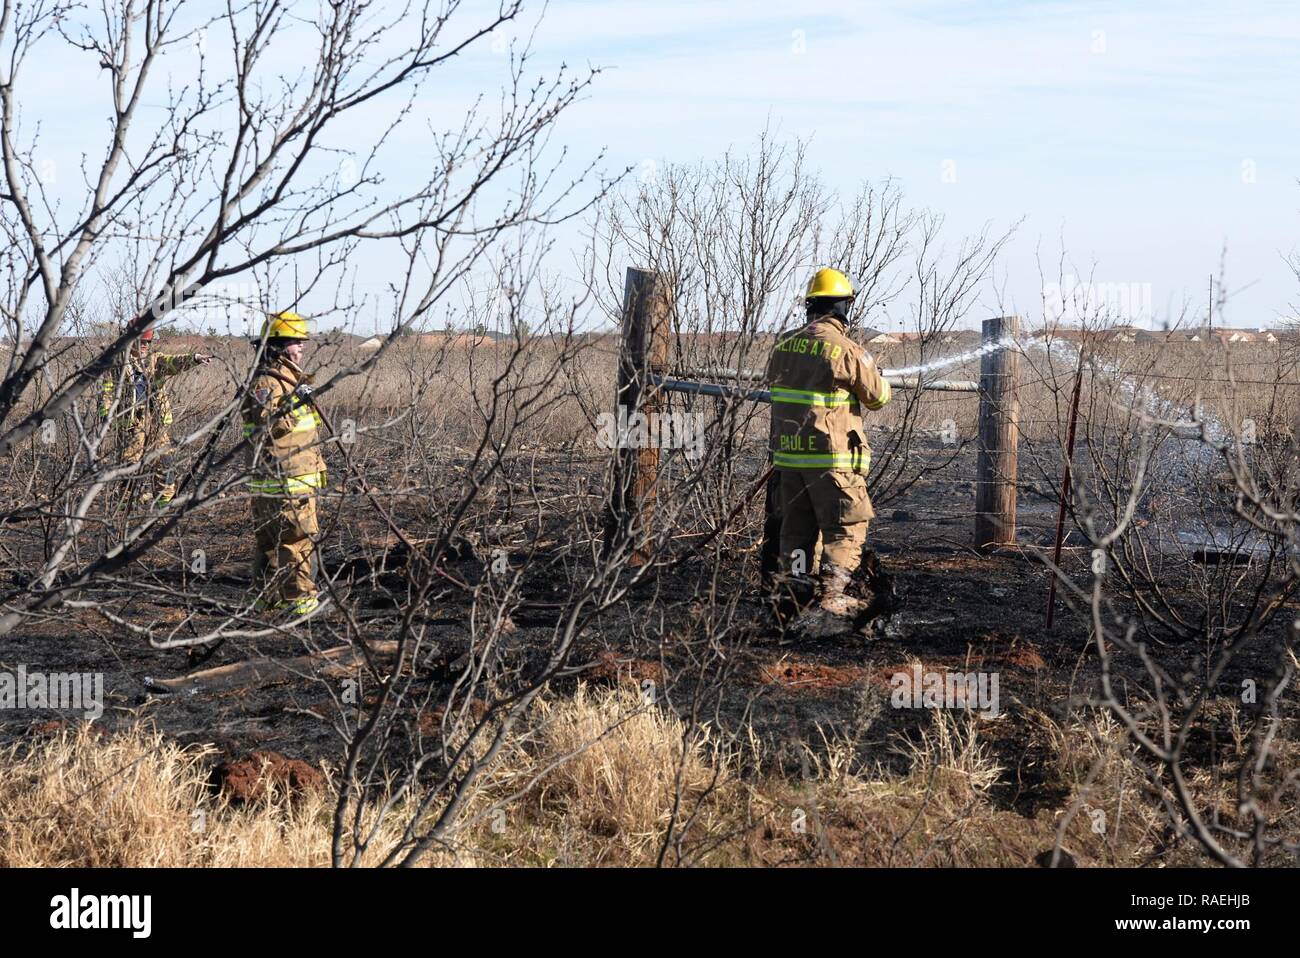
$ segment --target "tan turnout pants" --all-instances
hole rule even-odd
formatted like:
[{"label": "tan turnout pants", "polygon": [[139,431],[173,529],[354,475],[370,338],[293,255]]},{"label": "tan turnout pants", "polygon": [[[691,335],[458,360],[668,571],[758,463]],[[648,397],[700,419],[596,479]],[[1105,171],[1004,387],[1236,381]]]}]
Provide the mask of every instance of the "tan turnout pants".
[{"label": "tan turnout pants", "polygon": [[121,457],[125,463],[140,463],[147,452],[161,450],[165,453],[139,472],[136,479],[137,499],[151,499],[155,497],[167,503],[175,496],[175,485],[169,474],[171,457],[167,454],[173,447],[171,436],[164,430],[155,431],[145,426],[135,426],[125,433],[125,445]]},{"label": "tan turnout pants", "polygon": [[874,516],[864,476],[850,471],[826,470],[780,469],[779,475],[782,518],[780,541],[783,572],[814,574],[815,552],[820,538],[822,560],[852,573],[860,565],[869,522]]},{"label": "tan turnout pants", "polygon": [[315,597],[314,564],[315,538],[319,533],[315,495],[285,496],[257,495],[251,500],[256,539],[256,551],[254,559],[254,583],[261,593],[262,606],[270,608],[289,606]]}]

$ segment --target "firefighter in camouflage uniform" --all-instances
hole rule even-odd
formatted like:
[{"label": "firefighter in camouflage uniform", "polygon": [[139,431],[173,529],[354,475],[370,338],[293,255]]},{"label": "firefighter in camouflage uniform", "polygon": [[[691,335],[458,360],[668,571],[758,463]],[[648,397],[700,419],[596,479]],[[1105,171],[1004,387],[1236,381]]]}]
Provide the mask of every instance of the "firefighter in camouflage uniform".
[{"label": "firefighter in camouflage uniform", "polygon": [[780,545],[784,573],[798,577],[812,572],[813,557],[820,537],[822,549],[813,603],[794,624],[795,630],[812,637],[828,636],[847,629],[860,604],[844,592],[861,563],[869,522],[874,516],[866,481],[871,455],[860,410],[880,410],[890,401],[890,387],[871,356],[848,336],[848,311],[855,294],[848,277],[835,269],[820,269],[806,290],[807,323],[801,329],[779,338],[766,369],[771,392],[771,453],[778,475],[781,516]]},{"label": "firefighter in camouflage uniform", "polygon": [[162,453],[142,469],[137,487],[139,497],[152,500],[156,506],[166,506],[175,495],[175,484],[170,474],[170,451],[173,445],[169,432],[173,419],[166,383],[170,378],[211,361],[211,357],[195,351],[187,355],[156,354],[151,351],[155,332],[148,328],[131,347],[124,363],[117,372],[101,381],[98,412],[102,420],[112,420],[117,428],[122,460],[127,463],[140,463],[148,453]]},{"label": "firefighter in camouflage uniform", "polygon": [[298,617],[311,613],[319,606],[315,581],[315,538],[319,535],[316,495],[326,484],[326,469],[320,446],[319,428],[324,424],[311,398],[311,378],[300,368],[308,335],[307,320],[293,312],[271,313],[261,334],[266,346],[242,403],[243,433],[250,441],[248,452],[249,481],[255,532],[254,582],[259,591],[259,608],[287,612]]}]

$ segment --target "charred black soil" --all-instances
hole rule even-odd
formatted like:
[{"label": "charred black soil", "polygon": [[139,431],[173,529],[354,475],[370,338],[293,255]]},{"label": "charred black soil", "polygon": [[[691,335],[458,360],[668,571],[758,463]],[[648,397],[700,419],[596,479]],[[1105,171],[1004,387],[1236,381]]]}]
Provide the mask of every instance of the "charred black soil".
[{"label": "charred black soil", "polygon": [[[757,564],[761,496],[734,530],[690,557],[691,536],[683,536],[677,557],[586,623],[552,692],[566,695],[579,683],[635,682],[665,706],[729,732],[748,724],[793,775],[827,739],[850,739],[862,761],[898,769],[907,760],[896,744],[929,724],[928,709],[891,705],[896,674],[977,673],[996,676],[997,708],[975,708],[981,737],[1004,769],[992,797],[1004,807],[1028,816],[1061,806],[1070,792],[1036,715],[1061,718],[1096,695],[1098,668],[1086,607],[1066,594],[1050,632],[1044,620],[1048,575],[1040,556],[1050,539],[1052,513],[1028,497],[1019,546],[981,554],[970,547],[969,491],[959,480],[916,484],[899,500],[880,507],[869,540],[896,586],[902,605],[869,637],[858,633],[816,642],[795,640],[781,629],[759,587]],[[407,545],[337,514],[326,525],[324,565],[348,611],[334,607],[291,632],[251,638],[231,637],[214,648],[159,650],[139,630],[182,638],[200,635],[247,600],[244,504],[234,500],[201,519],[185,519],[178,534],[137,564],[132,598],[98,610],[85,607],[36,621],[6,642],[0,668],[103,673],[105,702],[99,725],[108,731],[143,719],[183,743],[215,743],[228,764],[257,753],[334,764],[342,752],[336,724],[356,721],[358,707],[373,702],[376,679],[362,668],[284,672],[228,688],[163,692],[153,683],[262,656],[280,660],[317,653],[345,641],[345,614],[370,643],[395,638],[403,625],[422,634],[418,655],[403,662],[413,677],[404,720],[416,735],[436,733],[441,703],[464,666],[470,617],[479,631],[493,627],[494,600],[473,608],[471,586],[484,580],[494,559],[527,570],[492,654],[503,683],[541,667],[572,608],[565,602],[573,577],[583,574],[580,550],[564,549],[569,524],[559,517],[525,550],[467,535],[447,544],[425,604],[406,616],[412,566]],[[0,733],[9,742],[79,716],[29,709],[4,715]],[[1236,696],[1242,681],[1272,667],[1246,649],[1220,679],[1217,696]],[[1192,677],[1205,671],[1203,646],[1162,647],[1165,667]],[[1114,681],[1142,684],[1142,666],[1134,657],[1114,656]],[[1193,734],[1193,760],[1214,761],[1211,729]],[[1063,562],[1081,584],[1090,580],[1080,549],[1070,547]],[[207,570],[193,574],[188,559],[198,547],[205,551]],[[181,588],[212,605],[176,602]],[[381,655],[375,661],[383,670],[396,664]],[[723,654],[701,655],[701,642]]]}]

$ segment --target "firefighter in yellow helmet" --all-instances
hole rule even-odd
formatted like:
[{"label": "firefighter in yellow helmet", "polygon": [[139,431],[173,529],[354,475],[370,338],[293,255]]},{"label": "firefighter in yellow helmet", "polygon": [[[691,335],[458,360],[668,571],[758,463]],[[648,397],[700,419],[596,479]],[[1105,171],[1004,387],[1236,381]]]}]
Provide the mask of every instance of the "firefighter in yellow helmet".
[{"label": "firefighter in yellow helmet", "polygon": [[136,488],[138,497],[152,500],[155,506],[167,506],[175,495],[175,483],[170,474],[169,453],[173,445],[169,432],[174,418],[165,385],[171,377],[211,362],[212,357],[196,351],[174,355],[153,353],[154,329],[146,329],[129,349],[124,362],[116,371],[101,381],[98,412],[101,420],[113,420],[117,428],[122,460],[128,463],[139,463],[151,452],[161,452],[140,474]]},{"label": "firefighter in yellow helmet", "polygon": [[266,344],[242,404],[244,436],[249,439],[248,470],[256,544],[253,579],[259,591],[258,607],[301,616],[314,611],[319,605],[315,580],[315,538],[319,535],[316,495],[326,484],[326,471],[318,431],[323,423],[311,398],[311,379],[302,369],[303,350],[309,337],[307,320],[292,311],[269,314],[260,339]]},{"label": "firefighter in yellow helmet", "polygon": [[806,325],[791,334],[779,336],[766,369],[771,391],[771,453],[778,476],[781,515],[780,546],[784,573],[794,576],[811,575],[814,554],[820,536],[822,550],[813,603],[795,623],[795,630],[812,637],[824,637],[847,629],[860,605],[844,592],[861,562],[869,522],[875,515],[865,484],[871,455],[860,410],[880,410],[890,401],[890,387],[871,356],[848,336],[849,309],[855,294],[849,279],[839,270],[824,268],[817,272],[805,291]]}]

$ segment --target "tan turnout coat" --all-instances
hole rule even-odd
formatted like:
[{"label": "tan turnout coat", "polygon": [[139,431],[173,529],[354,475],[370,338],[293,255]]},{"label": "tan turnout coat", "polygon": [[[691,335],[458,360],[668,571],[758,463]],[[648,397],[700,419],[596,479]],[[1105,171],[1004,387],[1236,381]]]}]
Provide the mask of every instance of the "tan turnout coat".
[{"label": "tan turnout coat", "polygon": [[771,444],[773,463],[780,470],[798,469],[850,471],[864,475],[869,471],[871,457],[860,410],[879,410],[890,400],[890,389],[870,354],[848,337],[844,322],[832,315],[819,315],[798,330],[779,339],[768,362],[767,377],[772,397]]},{"label": "tan turnout coat", "polygon": [[[102,418],[112,414],[124,428],[145,429],[169,426],[173,421],[171,404],[164,385],[165,380],[200,365],[194,355],[150,354],[142,358],[130,353],[124,363],[125,371],[101,380],[99,412]],[[114,408],[114,400],[120,384],[122,388],[122,396]]]},{"label": "tan turnout coat", "polygon": [[267,358],[258,370],[242,403],[244,435],[252,440],[248,452],[248,464],[252,477],[249,481],[250,491],[266,495],[302,495],[323,487],[326,483],[325,463],[321,452],[319,430],[323,423],[314,406],[296,391],[298,384],[310,384],[310,377],[286,357]]}]

